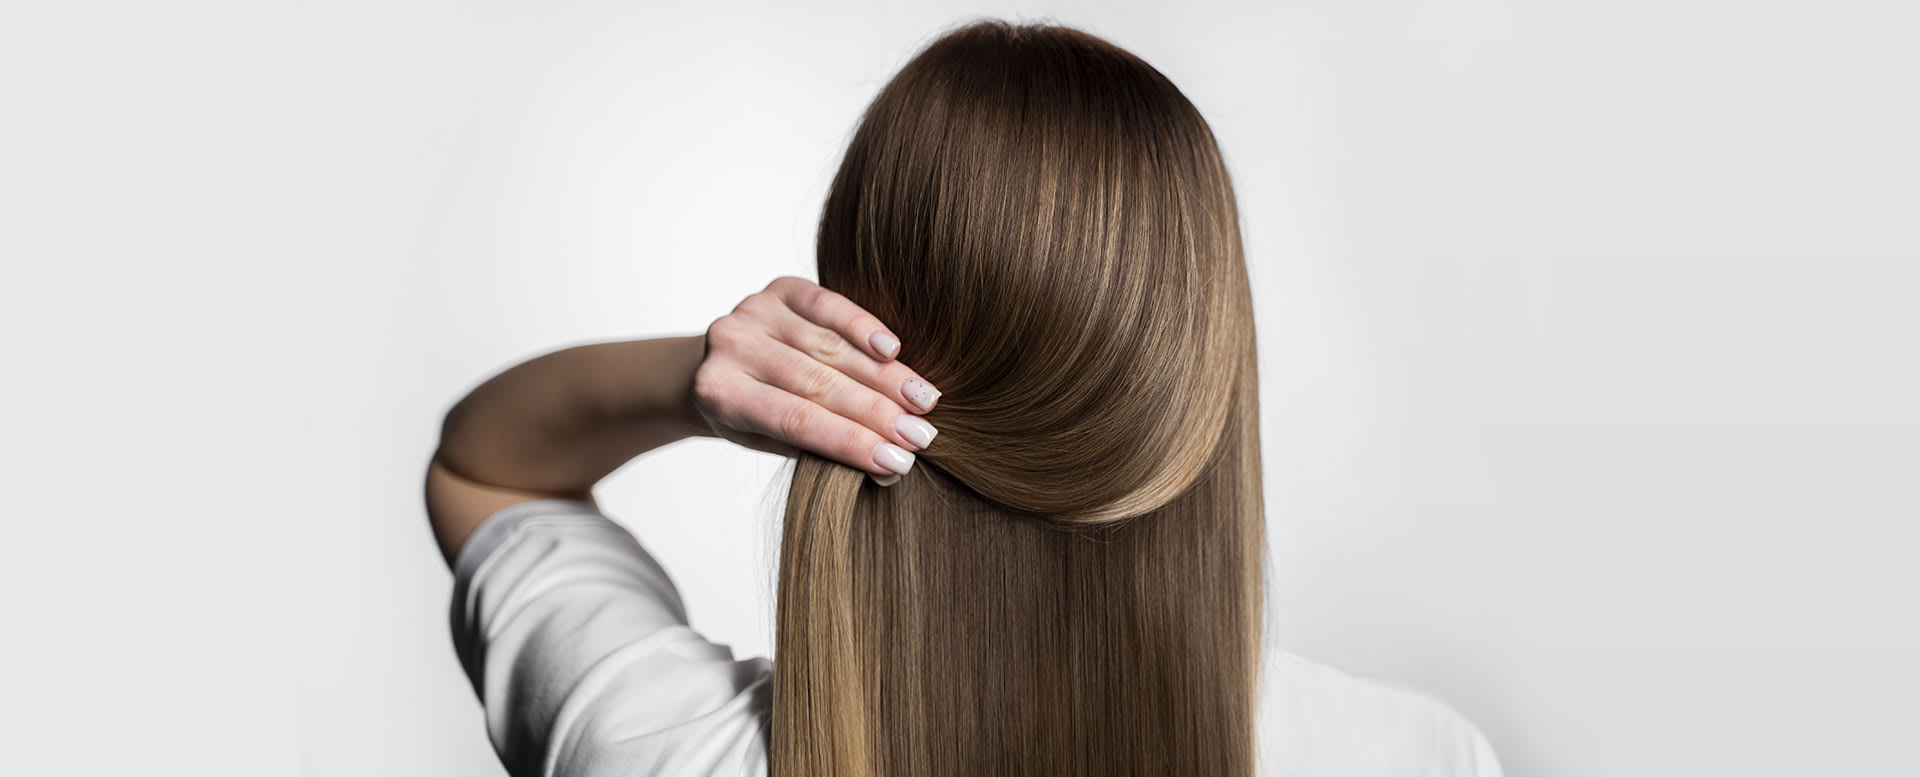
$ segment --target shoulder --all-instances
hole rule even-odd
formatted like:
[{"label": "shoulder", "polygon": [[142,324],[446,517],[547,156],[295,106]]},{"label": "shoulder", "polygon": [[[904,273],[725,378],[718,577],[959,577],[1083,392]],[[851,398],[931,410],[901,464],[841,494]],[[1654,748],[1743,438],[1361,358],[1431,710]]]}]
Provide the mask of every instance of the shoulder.
[{"label": "shoulder", "polygon": [[1268,649],[1263,668],[1260,710],[1261,774],[1276,777],[1500,777],[1501,771],[1496,757],[1481,731],[1449,705],[1426,692],[1386,681],[1356,676],[1283,650]]}]

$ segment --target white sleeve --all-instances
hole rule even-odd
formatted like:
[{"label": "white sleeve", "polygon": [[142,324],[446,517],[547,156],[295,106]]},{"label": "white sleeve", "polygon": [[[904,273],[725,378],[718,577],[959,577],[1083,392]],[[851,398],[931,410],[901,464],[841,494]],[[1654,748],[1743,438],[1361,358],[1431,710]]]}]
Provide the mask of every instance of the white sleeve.
[{"label": "white sleeve", "polygon": [[489,737],[507,770],[516,777],[663,774],[759,775],[765,773],[765,725],[770,710],[771,664],[763,657],[737,661],[728,647],[711,643],[690,628],[680,595],[665,571],[629,533],[586,502],[548,499],[520,503],[492,515],[477,528],[455,558],[451,626],[456,649],[484,709]]}]

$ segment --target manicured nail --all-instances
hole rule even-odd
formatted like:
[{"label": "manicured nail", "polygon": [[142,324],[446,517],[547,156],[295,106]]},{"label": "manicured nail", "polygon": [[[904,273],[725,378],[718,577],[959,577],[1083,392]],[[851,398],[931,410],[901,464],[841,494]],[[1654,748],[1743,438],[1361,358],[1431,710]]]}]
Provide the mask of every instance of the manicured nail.
[{"label": "manicured nail", "polygon": [[868,478],[878,485],[884,487],[893,485],[899,481],[901,476],[897,474],[890,475],[883,477],[878,477],[868,472]]},{"label": "manicured nail", "polygon": [[895,445],[883,441],[875,447],[873,457],[874,462],[884,468],[897,474],[904,474],[910,470],[914,461],[914,455]]},{"label": "manicured nail", "polygon": [[914,402],[923,412],[930,411],[941,394],[939,390],[922,380],[915,378],[905,381],[903,391],[910,401]]},{"label": "manicured nail", "polygon": [[925,449],[939,432],[928,422],[920,417],[907,413],[902,413],[897,416],[895,423],[895,429],[917,449]]},{"label": "manicured nail", "polygon": [[869,344],[877,353],[886,358],[891,358],[896,355],[900,344],[896,338],[883,331],[875,331],[869,338]]}]

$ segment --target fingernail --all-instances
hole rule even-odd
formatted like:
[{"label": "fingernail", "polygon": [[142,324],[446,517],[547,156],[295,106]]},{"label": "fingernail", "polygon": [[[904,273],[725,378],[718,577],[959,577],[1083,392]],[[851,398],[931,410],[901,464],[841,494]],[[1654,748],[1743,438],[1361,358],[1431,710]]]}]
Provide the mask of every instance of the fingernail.
[{"label": "fingernail", "polygon": [[903,387],[904,394],[923,411],[930,411],[942,393],[921,379],[914,378],[906,380]]},{"label": "fingernail", "polygon": [[907,413],[901,413],[897,417],[894,425],[897,431],[905,438],[913,444],[916,449],[925,449],[939,432],[930,423],[920,417]]},{"label": "fingernail", "polygon": [[869,344],[876,352],[887,358],[891,358],[896,355],[900,344],[896,338],[882,331],[877,331],[869,336]]},{"label": "fingernail", "polygon": [[874,448],[873,459],[875,463],[897,474],[904,474],[909,471],[914,461],[914,455],[895,445],[883,441]]},{"label": "fingernail", "polygon": [[878,485],[884,487],[893,485],[899,481],[901,476],[897,474],[890,475],[883,477],[878,477],[868,472],[868,478]]}]

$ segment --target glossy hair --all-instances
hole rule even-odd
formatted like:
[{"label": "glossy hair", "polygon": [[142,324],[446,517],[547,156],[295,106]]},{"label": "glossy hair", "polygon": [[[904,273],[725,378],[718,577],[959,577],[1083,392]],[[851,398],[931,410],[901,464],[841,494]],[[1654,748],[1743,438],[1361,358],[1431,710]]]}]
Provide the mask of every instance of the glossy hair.
[{"label": "glossy hair", "polygon": [[904,342],[900,357],[944,392],[928,418],[941,432],[897,485],[880,488],[859,471],[809,454],[797,462],[788,494],[780,562],[771,756],[772,775],[1252,775],[1264,542],[1253,314],[1231,185],[1206,121],[1170,81],[1138,57],[1073,28],[984,22],[960,28],[929,44],[880,93],[865,114],[828,194],[817,239],[819,280],[884,320]]}]

